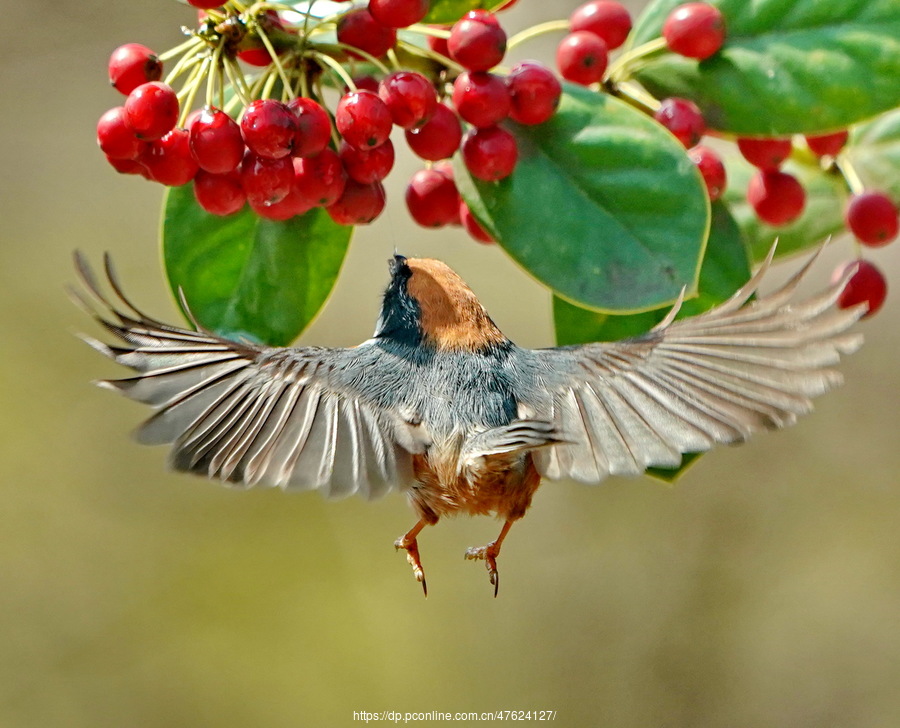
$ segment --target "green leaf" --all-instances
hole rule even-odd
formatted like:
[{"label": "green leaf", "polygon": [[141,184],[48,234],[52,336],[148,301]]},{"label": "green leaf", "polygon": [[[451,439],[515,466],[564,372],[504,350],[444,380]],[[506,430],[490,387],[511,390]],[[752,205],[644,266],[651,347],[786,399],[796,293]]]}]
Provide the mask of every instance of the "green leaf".
[{"label": "green leaf", "polygon": [[422,22],[432,24],[450,24],[454,23],[461,18],[461,16],[470,10],[478,8],[484,8],[487,4],[482,0],[432,0],[429,11]]},{"label": "green leaf", "polygon": [[682,461],[680,467],[674,468],[650,467],[644,472],[649,476],[670,484],[674,484],[689,468],[693,466],[696,462],[705,453],[686,453],[682,455]]},{"label": "green leaf", "polygon": [[353,228],[333,223],[324,210],[316,209],[285,222],[264,220],[248,209],[227,217],[218,217],[205,212],[196,202],[190,185],[169,189],[165,202],[162,235],[163,255],[167,276],[173,292],[183,291],[190,310],[203,326],[223,335],[233,337],[242,335],[270,345],[287,345],[303,331],[322,307],[332,290],[346,253]]},{"label": "green leaf", "polygon": [[900,201],[900,126],[900,109],[896,109],[853,130],[849,143],[843,154],[867,189],[882,191],[890,195],[895,202]]},{"label": "green leaf", "polygon": [[[900,105],[900,8],[894,0],[712,0],[726,19],[727,36],[722,50],[702,63],[667,52],[636,68],[634,76],[656,97],[679,96],[695,100],[701,108],[710,127],[743,135],[772,135],[834,131]],[[683,0],[657,0],[648,7],[636,25],[632,38],[635,46],[660,36],[665,17]]]},{"label": "green leaf", "polygon": [[843,179],[836,170],[824,171],[811,153],[795,150],[790,159],[783,164],[781,170],[796,176],[806,190],[806,203],[801,216],[790,225],[774,227],[760,221],[746,199],[746,192],[750,177],[758,170],[743,159],[735,147],[729,145],[729,149],[723,153],[728,179],[724,197],[741,229],[744,240],[754,261],[760,261],[765,257],[774,241],[778,239],[777,257],[781,257],[794,254],[818,245],[830,235],[838,233],[844,228],[843,213],[848,193]]},{"label": "green leaf", "polygon": [[[718,201],[712,205],[712,225],[700,274],[698,295],[685,301],[677,317],[696,315],[727,299],[750,278],[749,261],[739,227],[724,204]],[[612,341],[644,334],[663,319],[670,307],[632,315],[620,316],[601,313],[573,305],[557,297],[553,297],[553,310],[557,345],[569,345],[600,341]]]},{"label": "green leaf", "polygon": [[519,162],[512,176],[492,184],[472,179],[458,157],[455,166],[458,188],[476,217],[518,263],[560,297],[606,311],[621,312],[652,309],[674,300],[683,286],[693,294],[709,222],[709,207],[702,179],[677,140],[651,119],[612,97],[566,84],[558,111],[547,123],[531,127],[509,124],[519,144]]}]

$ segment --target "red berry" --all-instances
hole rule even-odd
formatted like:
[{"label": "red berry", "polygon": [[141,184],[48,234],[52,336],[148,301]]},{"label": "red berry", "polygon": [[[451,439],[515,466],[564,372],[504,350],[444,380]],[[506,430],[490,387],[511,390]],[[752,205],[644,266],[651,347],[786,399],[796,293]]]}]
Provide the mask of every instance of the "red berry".
[{"label": "red berry", "polygon": [[209,213],[220,216],[230,215],[241,210],[246,202],[246,195],[241,185],[239,172],[235,171],[224,174],[213,174],[200,169],[194,179],[193,186],[195,197],[199,205]]},{"label": "red berry", "polygon": [[290,157],[275,159],[260,156],[249,150],[245,155],[240,168],[241,184],[246,193],[248,201],[254,205],[273,204],[282,200],[290,192],[294,179],[294,168]]},{"label": "red berry", "polygon": [[387,107],[377,94],[367,91],[356,91],[345,94],[338,103],[335,115],[335,120],[338,131],[350,144],[361,149],[370,149],[383,143],[389,137],[392,125],[392,117]]},{"label": "red berry", "polygon": [[459,215],[462,226],[470,236],[477,241],[482,243],[489,244],[495,242],[493,238],[478,222],[472,214],[465,201],[460,200]]},{"label": "red berry", "polygon": [[426,77],[419,73],[408,71],[397,71],[387,76],[379,86],[378,94],[390,112],[395,125],[408,129],[425,123],[433,114],[438,102],[434,86]]},{"label": "red berry", "polygon": [[143,164],[137,160],[125,159],[115,159],[107,156],[106,158],[109,163],[118,173],[123,174],[141,175],[150,180],[149,174]]},{"label": "red berry", "polygon": [[[357,90],[366,90],[378,94],[379,92],[379,82],[372,74],[356,75],[352,79]],[[348,93],[351,89],[349,86],[345,85],[343,89],[344,94]]]},{"label": "red berry", "polygon": [[420,127],[406,130],[405,134],[406,140],[411,150],[422,159],[433,161],[449,158],[459,148],[462,137],[462,128],[458,118],[445,104],[438,104],[431,118]]},{"label": "red berry", "polygon": [[419,22],[427,15],[429,7],[429,0],[369,0],[368,8],[373,17],[382,25],[393,28],[404,28]]},{"label": "red berry", "polygon": [[654,115],[654,119],[667,129],[687,148],[692,147],[698,143],[705,132],[705,123],[701,111],[693,102],[683,98],[671,97],[663,100],[659,108]]},{"label": "red berry", "polygon": [[306,196],[297,184],[293,184],[287,195],[278,202],[266,205],[255,204],[251,203],[251,208],[258,215],[266,219],[282,221],[304,214],[315,206]]},{"label": "red berry", "polygon": [[294,159],[295,182],[304,196],[314,205],[328,207],[340,198],[347,182],[347,174],[337,153],[330,149],[326,149],[314,157]]},{"label": "red berry", "polygon": [[776,170],[790,154],[792,149],[792,144],[790,138],[738,138],[737,143],[739,150],[746,160],[758,168],[765,170]]},{"label": "red berry", "polygon": [[[430,35],[427,35],[427,43],[430,50],[445,57],[449,57],[450,55],[448,45],[448,39]],[[435,26],[446,30],[450,30],[449,26]]]},{"label": "red berry", "polygon": [[870,247],[879,247],[887,244],[897,237],[900,226],[898,219],[898,210],[889,197],[881,192],[869,191],[852,196],[845,213],[845,220],[848,227],[857,239],[862,243]]},{"label": "red berry", "polygon": [[244,152],[244,142],[239,125],[222,110],[206,107],[189,127],[191,150],[201,169],[214,174],[223,174],[235,169],[241,162]]},{"label": "red berry", "polygon": [[800,217],[805,205],[805,192],[799,181],[792,175],[778,171],[758,170],[750,180],[747,192],[747,198],[760,220],[774,226],[785,225]]},{"label": "red berry", "polygon": [[457,112],[464,120],[477,127],[485,127],[494,125],[507,117],[511,107],[510,91],[502,78],[484,71],[463,72],[455,80],[453,89],[452,100]]},{"label": "red berry", "polygon": [[411,216],[418,224],[427,227],[441,227],[455,222],[459,215],[460,197],[452,176],[435,169],[423,169],[414,174],[406,190],[405,200]]},{"label": "red berry", "polygon": [[[255,33],[245,35],[240,44],[237,56],[241,61],[253,66],[264,67],[272,63],[272,56],[260,38]],[[267,33],[278,32],[284,32],[284,27],[277,10],[269,9],[256,17],[261,30]],[[280,55],[281,51],[276,48],[276,52]]]},{"label": "red berry", "polygon": [[129,94],[124,104],[126,122],[140,139],[157,140],[175,127],[179,113],[179,105],[176,94],[172,88],[160,82],[148,82],[137,87]]},{"label": "red berry", "polygon": [[135,160],[146,150],[147,142],[137,138],[134,132],[127,124],[125,117],[124,107],[119,106],[109,110],[102,115],[97,125],[97,142],[103,152],[111,159],[124,160]]},{"label": "red berry", "polygon": [[506,82],[510,92],[511,104],[509,115],[516,122],[527,125],[541,124],[551,118],[558,106],[561,95],[561,84],[554,74],[541,64],[534,62],[524,62],[516,65],[507,77]]},{"label": "red berry", "polygon": [[269,65],[272,61],[272,57],[267,48],[261,43],[257,46],[243,49],[237,52],[237,56],[240,60],[249,65],[257,67],[264,67]]},{"label": "red berry", "polygon": [[389,138],[385,143],[371,150],[360,150],[348,144],[344,140],[341,144],[339,155],[344,168],[351,179],[364,184],[368,184],[383,180],[390,172],[394,164],[395,154],[392,142]]},{"label": "red berry", "polygon": [[833,273],[832,282],[836,283],[841,280],[849,269],[856,266],[856,271],[851,276],[837,301],[838,307],[844,309],[850,308],[862,303],[866,303],[868,308],[863,318],[873,315],[882,307],[887,293],[887,285],[885,277],[877,267],[867,261],[861,260],[850,261],[838,267]]},{"label": "red berry", "polygon": [[710,201],[717,201],[725,191],[727,179],[725,166],[717,153],[708,147],[699,145],[688,150],[688,155],[699,170],[704,180]]},{"label": "red berry", "polygon": [[473,128],[465,134],[462,144],[462,155],[466,167],[473,176],[484,181],[494,181],[502,179],[512,173],[518,158],[518,152],[516,140],[510,133],[499,127]]},{"label": "red berry", "polygon": [[203,112],[203,109],[195,109],[190,112],[186,118],[183,126],[186,130],[190,131],[194,123],[199,119]]},{"label": "red berry", "polygon": [[[337,25],[337,38],[339,42],[359,49],[375,57],[381,57],[396,44],[396,29],[387,27],[375,20],[367,8],[359,8],[350,11],[341,17]],[[350,51],[350,55],[356,58],[363,57]]]},{"label": "red berry", "polygon": [[569,19],[569,31],[589,31],[600,37],[606,44],[609,50],[616,49],[624,43],[632,27],[631,17],[627,9],[619,3],[612,0],[593,0],[577,8],[571,15]]},{"label": "red berry", "polygon": [[213,9],[219,7],[223,4],[221,1],[218,2],[214,0],[187,0],[189,4],[193,6],[204,10]]},{"label": "red berry", "polygon": [[139,161],[146,167],[152,179],[166,186],[179,186],[190,182],[195,176],[199,168],[190,150],[189,133],[184,129],[176,128],[169,132],[161,138],[150,143],[147,149],[141,156]]},{"label": "red berry", "polygon": [[327,207],[326,210],[334,222],[345,225],[366,224],[371,222],[380,215],[385,205],[385,192],[383,186],[378,182],[368,185],[362,184],[349,179],[342,195],[335,203]]},{"label": "red berry", "polygon": [[298,97],[290,101],[287,105],[294,115],[296,129],[292,151],[293,156],[304,157],[313,156],[319,153],[327,147],[331,137],[331,123],[328,114],[322,106],[312,99],[305,97]]},{"label": "red berry", "polygon": [[273,99],[259,99],[254,101],[245,109],[240,125],[242,136],[248,148],[259,156],[274,159],[278,159],[287,156],[291,153],[297,128],[296,117],[287,105]]},{"label": "red berry", "polygon": [[686,57],[703,60],[718,52],[724,41],[726,31],[723,16],[717,7],[703,3],[689,3],[677,7],[670,13],[664,24],[662,33],[668,47],[672,51]]},{"label": "red berry", "polygon": [[844,146],[849,136],[849,132],[845,130],[834,133],[823,135],[808,135],[805,137],[807,144],[812,152],[818,156],[834,156],[838,154]]},{"label": "red berry", "polygon": [[152,81],[158,81],[162,74],[163,65],[156,54],[150,49],[143,45],[135,43],[130,43],[117,47],[111,55],[108,66],[110,82],[120,93],[127,95],[139,85]]},{"label": "red berry", "polygon": [[604,41],[596,35],[587,31],[576,31],[567,35],[558,45],[556,53],[556,62],[562,76],[567,80],[583,85],[588,85],[598,82],[603,78],[608,62],[608,50]]},{"label": "red berry", "polygon": [[486,71],[500,63],[506,51],[507,39],[506,34],[500,26],[493,14],[483,10],[471,10],[452,26],[448,44],[448,50],[451,58],[469,70]]}]

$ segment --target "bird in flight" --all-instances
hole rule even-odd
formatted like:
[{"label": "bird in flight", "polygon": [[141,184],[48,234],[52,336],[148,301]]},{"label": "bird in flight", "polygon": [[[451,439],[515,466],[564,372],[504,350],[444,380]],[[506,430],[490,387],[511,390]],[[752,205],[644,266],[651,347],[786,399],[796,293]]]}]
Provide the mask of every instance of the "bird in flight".
[{"label": "bird in flight", "polygon": [[775,248],[755,275],[727,301],[699,315],[676,320],[677,304],[664,320],[644,335],[619,341],[540,349],[519,348],[498,329],[471,289],[453,270],[438,260],[394,255],[389,262],[390,279],[372,338],[352,348],[272,347],[222,337],[193,322],[197,330],[170,325],[148,317],[127,300],[106,256],[105,273],[115,298],[105,295],[83,256],[76,254],[77,272],[96,303],[80,293],[78,299],[120,345],[82,337],[98,351],[137,372],[136,376],[98,383],[157,410],[135,433],[141,444],[171,444],[171,467],[244,488],[260,484],[294,490],[318,490],[333,499],[354,494],[373,499],[395,489],[406,495],[418,520],[394,545],[406,553],[415,577],[428,593],[417,539],[424,528],[451,514],[494,515],[503,522],[496,540],[467,550],[466,558],[484,561],[496,596],[498,585],[497,557],[513,523],[524,516],[541,481],[567,479],[596,484],[611,475],[636,476],[652,466],[677,468],[684,453],[704,452],[717,443],[739,443],[758,430],[783,428],[811,409],[811,400],[842,381],[832,366],[861,345],[861,335],[848,331],[866,307],[840,309],[835,302],[853,271],[815,297],[796,302],[794,294],[812,260],[777,292],[753,299]]}]

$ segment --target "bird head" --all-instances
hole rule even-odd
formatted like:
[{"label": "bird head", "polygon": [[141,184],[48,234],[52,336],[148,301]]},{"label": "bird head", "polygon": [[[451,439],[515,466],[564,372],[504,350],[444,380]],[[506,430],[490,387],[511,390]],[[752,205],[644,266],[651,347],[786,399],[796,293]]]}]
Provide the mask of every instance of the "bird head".
[{"label": "bird head", "polygon": [[410,258],[396,254],[389,262],[391,280],[385,292],[376,333],[377,338],[387,338],[413,345],[422,345],[442,351],[476,351],[507,343],[507,339],[496,326],[470,288],[451,268],[441,261],[425,258]]}]

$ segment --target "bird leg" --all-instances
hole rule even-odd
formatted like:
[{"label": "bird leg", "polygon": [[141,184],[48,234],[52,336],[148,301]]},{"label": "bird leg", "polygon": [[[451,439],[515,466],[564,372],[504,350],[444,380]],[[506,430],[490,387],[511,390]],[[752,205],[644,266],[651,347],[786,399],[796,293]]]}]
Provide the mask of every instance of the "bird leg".
[{"label": "bird leg", "polygon": [[497,568],[496,559],[499,554],[502,543],[508,532],[513,522],[512,520],[506,520],[497,539],[484,546],[478,547],[471,547],[466,550],[465,558],[473,560],[484,559],[489,575],[490,582],[494,587],[494,597],[497,597],[499,585],[499,578]]},{"label": "bird leg", "polygon": [[429,523],[424,519],[420,519],[408,532],[394,542],[396,550],[404,549],[407,553],[407,559],[412,567],[415,579],[422,584],[424,594],[427,598],[427,588],[424,573],[419,554],[416,536]]}]

